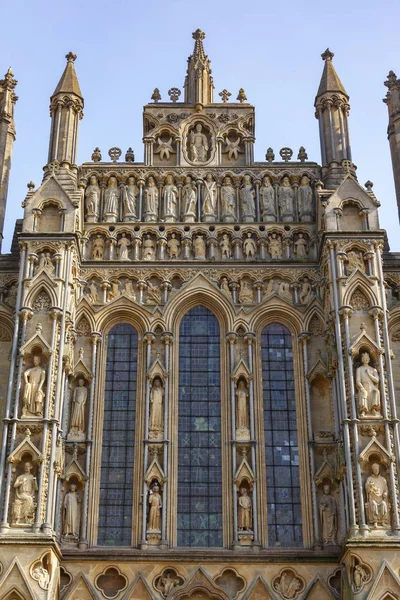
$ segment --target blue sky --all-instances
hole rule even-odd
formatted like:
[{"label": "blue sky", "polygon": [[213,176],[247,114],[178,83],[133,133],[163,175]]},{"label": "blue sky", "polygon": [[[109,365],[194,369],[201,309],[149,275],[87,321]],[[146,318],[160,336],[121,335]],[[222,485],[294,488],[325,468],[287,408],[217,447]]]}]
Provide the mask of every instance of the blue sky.
[{"label": "blue sky", "polygon": [[100,146],[104,159],[110,147],[117,146],[124,152],[132,145],[138,162],[143,159],[142,139],[142,108],[149,100],[156,86],[165,100],[170,86],[182,88],[188,56],[193,48],[192,32],[199,27],[206,32],[205,49],[212,63],[216,97],[226,87],[235,99],[240,86],[245,89],[248,99],[256,108],[256,160],[263,160],[269,145],[278,153],[281,147],[290,146],[296,154],[301,145],[305,146],[310,160],[320,161],[318,130],[313,105],[323,67],[320,55],[328,46],[335,53],[334,65],[350,97],[350,132],[353,156],[360,182],[374,181],[374,191],[381,203],[381,225],[387,229],[391,250],[400,250],[400,238],[388,141],[386,137],[387,107],[381,102],[387,89],[382,85],[390,68],[400,76],[400,2],[396,0],[352,0],[285,2],[207,0],[192,2],[187,0],[110,2],[104,0],[61,3],[38,0],[30,3],[14,0],[2,12],[2,34],[0,40],[0,75],[11,65],[18,81],[16,113],[17,140],[14,146],[3,250],[8,251],[15,219],[22,216],[21,203],[26,195],[26,183],[31,180],[39,184],[47,157],[50,122],[49,100],[65,66],[65,54],[71,50],[79,56],[75,64],[85,102],[85,115],[80,128],[79,163],[88,161],[95,146]]}]

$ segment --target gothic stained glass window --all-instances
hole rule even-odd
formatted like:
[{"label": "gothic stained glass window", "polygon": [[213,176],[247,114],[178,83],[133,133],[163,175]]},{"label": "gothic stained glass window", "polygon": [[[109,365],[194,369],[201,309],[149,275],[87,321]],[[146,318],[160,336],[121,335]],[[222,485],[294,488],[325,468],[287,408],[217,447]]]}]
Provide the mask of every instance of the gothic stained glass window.
[{"label": "gothic stained glass window", "polygon": [[274,323],[264,328],[261,336],[264,420],[264,433],[266,460],[267,502],[269,547],[302,545],[302,522],[300,492],[299,469],[293,358],[291,333],[284,326]]},{"label": "gothic stained glass window", "polygon": [[136,330],[128,324],[118,324],[111,329],[108,337],[104,399],[104,411],[99,508],[98,545],[131,546],[132,524],[132,504],[135,422],[138,336]]},{"label": "gothic stained glass window", "polygon": [[220,334],[218,321],[211,311],[204,307],[199,306],[192,309],[184,316],[180,327],[179,350],[179,383],[178,468],[178,509],[177,532],[178,546],[193,547],[222,547],[222,481],[221,426],[220,367]]}]

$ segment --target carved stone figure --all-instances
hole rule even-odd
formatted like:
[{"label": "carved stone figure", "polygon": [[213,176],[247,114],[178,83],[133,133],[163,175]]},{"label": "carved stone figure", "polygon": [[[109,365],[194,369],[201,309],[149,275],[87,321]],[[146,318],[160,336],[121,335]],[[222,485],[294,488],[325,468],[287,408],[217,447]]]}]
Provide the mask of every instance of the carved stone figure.
[{"label": "carved stone figure", "polygon": [[299,298],[301,304],[307,304],[312,298],[313,293],[312,291],[312,287],[310,283],[310,281],[307,276],[305,276],[302,283],[300,291]]},{"label": "carved stone figure", "polygon": [[222,277],[220,287],[223,292],[230,298],[231,298],[231,292],[229,288],[228,280],[226,277]]},{"label": "carved stone figure", "polygon": [[368,574],[364,568],[359,564],[358,564],[354,566],[353,577],[353,582],[355,590],[356,591],[361,591],[361,590],[366,582],[367,582],[369,578]]},{"label": "carved stone figure", "polygon": [[365,484],[366,496],[367,500],[366,505],[366,514],[368,523],[373,525],[376,529],[378,526],[389,527],[388,488],[386,479],[380,474],[380,467],[378,463],[373,463],[371,469],[372,473],[367,479]]},{"label": "carved stone figure", "polygon": [[281,220],[285,222],[293,221],[294,215],[294,193],[290,183],[289,177],[285,176],[283,179],[278,192],[278,203],[280,210],[281,216]]},{"label": "carved stone figure", "polygon": [[164,391],[160,377],[155,377],[152,384],[150,395],[150,406],[149,429],[149,438],[163,438],[163,403]]},{"label": "carved stone figure", "polygon": [[185,179],[185,184],[182,189],[183,218],[184,222],[194,222],[196,218],[197,190],[195,185],[192,181],[191,177],[187,176]]},{"label": "carved stone figure", "polygon": [[170,155],[176,152],[172,145],[173,141],[172,136],[171,138],[170,136],[168,140],[162,140],[160,136],[157,139],[158,146],[154,151],[155,154],[159,153],[161,162],[165,157],[166,161],[170,159]]},{"label": "carved stone figure", "polygon": [[12,284],[8,289],[8,294],[5,300],[5,303],[11,308],[15,308],[18,290],[18,288],[16,284]]},{"label": "carved stone figure", "polygon": [[274,189],[272,185],[270,177],[266,176],[263,179],[261,188],[260,189],[260,204],[262,215],[262,220],[265,222],[272,222],[276,221],[275,193]]},{"label": "carved stone figure", "polygon": [[41,360],[39,356],[35,355],[33,358],[33,367],[26,369],[24,373],[24,379],[25,385],[23,399],[23,405],[22,416],[25,417],[33,415],[38,416],[42,416],[43,412],[44,394],[43,388],[46,375],[45,370],[40,365]]},{"label": "carved stone figure", "polygon": [[189,148],[190,160],[194,163],[203,163],[207,161],[208,157],[208,151],[209,149],[207,137],[202,131],[202,125],[199,123],[197,123],[194,130],[191,131],[189,135]]},{"label": "carved stone figure", "polygon": [[283,252],[282,241],[280,237],[278,237],[276,233],[272,233],[269,239],[269,252],[272,259],[281,259],[283,254]]},{"label": "carved stone figure", "polygon": [[246,280],[242,279],[240,282],[239,297],[239,302],[246,305],[247,304],[253,304],[253,291],[249,286],[248,282]]},{"label": "carved stone figure", "polygon": [[336,500],[330,492],[330,486],[326,483],[323,487],[323,494],[319,501],[319,511],[321,526],[321,534],[323,543],[327,545],[330,544],[335,544],[337,528],[337,509]]},{"label": "carved stone figure", "polygon": [[244,434],[248,436],[249,432],[249,417],[248,398],[249,394],[244,380],[240,379],[237,386],[236,393],[236,397],[237,401],[236,406],[236,424],[237,436],[243,438]]},{"label": "carved stone figure", "polygon": [[133,283],[132,280],[128,279],[126,279],[125,284],[125,293],[134,301],[136,301],[136,295],[133,287]]},{"label": "carved stone figure", "polygon": [[80,505],[81,501],[77,493],[77,486],[75,483],[71,483],[69,489],[64,498],[63,507],[63,535],[66,537],[71,537],[75,539],[79,538],[80,512]]},{"label": "carved stone figure", "polygon": [[159,492],[160,488],[158,484],[152,486],[152,491],[149,495],[149,503],[150,507],[148,525],[147,532],[160,532],[161,528],[161,514],[162,500],[161,496]]},{"label": "carved stone figure", "polygon": [[278,291],[278,295],[283,299],[289,300],[291,303],[292,299],[292,293],[290,290],[290,285],[287,281],[282,281],[279,286]]},{"label": "carved stone figure", "polygon": [[154,285],[149,281],[148,281],[146,304],[149,305],[157,305],[161,304],[161,292],[159,288]]},{"label": "carved stone figure", "polygon": [[243,177],[243,181],[239,193],[243,218],[243,222],[250,222],[254,221],[255,217],[255,201],[254,203],[255,192],[253,186],[251,182],[250,176],[246,175]]},{"label": "carved stone figure", "polygon": [[37,581],[39,585],[42,589],[47,590],[49,587],[50,579],[50,575],[47,569],[44,568],[43,565],[39,565],[32,570],[32,578],[36,581]]},{"label": "carved stone figure", "polygon": [[24,467],[24,473],[18,476],[14,484],[15,494],[15,498],[12,509],[13,517],[13,523],[17,525],[21,523],[27,524],[31,524],[34,522],[35,514],[35,493],[38,489],[36,477],[31,474],[32,468],[32,464],[29,462],[25,462]]},{"label": "carved stone figure", "polygon": [[239,492],[238,503],[238,529],[242,531],[252,531],[252,503],[247,490],[245,487],[241,487]]},{"label": "carved stone figure", "polygon": [[243,151],[240,147],[241,139],[239,135],[236,140],[232,142],[226,135],[225,142],[225,151],[228,155],[228,160],[236,160],[238,159],[238,155],[239,153],[243,153]]},{"label": "carved stone figure", "polygon": [[348,260],[346,269],[349,274],[358,268],[361,272],[365,272],[365,266],[363,258],[361,254],[357,251],[352,250],[347,253],[347,258]]},{"label": "carved stone figure", "polygon": [[228,234],[223,234],[221,242],[220,241],[221,255],[222,259],[230,259],[231,257],[231,247],[230,240]]},{"label": "carved stone figure", "polygon": [[273,584],[274,589],[279,593],[284,600],[291,600],[296,598],[301,590],[304,588],[302,581],[295,576],[291,570],[285,570],[279,579],[275,578]]},{"label": "carved stone figure", "polygon": [[307,244],[306,240],[304,238],[304,234],[299,232],[298,237],[298,238],[294,244],[294,248],[297,259],[304,259],[308,257]]},{"label": "carved stone figure", "polygon": [[162,591],[163,597],[167,597],[171,590],[173,589],[180,584],[181,580],[177,577],[175,577],[170,573],[166,573],[165,575],[161,577],[158,584]]},{"label": "carved stone figure", "polygon": [[234,222],[236,219],[236,213],[235,215],[236,205],[235,188],[233,187],[231,178],[228,175],[224,180],[221,190],[222,221],[227,222]]},{"label": "carved stone figure", "polygon": [[310,179],[305,174],[301,179],[300,185],[298,189],[298,206],[300,215],[303,222],[309,222],[312,220],[313,208],[313,196],[312,189],[310,185]]},{"label": "carved stone figure", "polygon": [[123,197],[124,215],[124,221],[132,221],[136,220],[137,216],[137,197],[139,193],[139,189],[135,182],[135,177],[128,177],[128,185],[125,186],[124,191]]},{"label": "carved stone figure", "polygon": [[256,257],[257,247],[255,242],[251,236],[251,233],[249,232],[243,243],[244,255],[245,253],[246,259],[255,259]]},{"label": "carved stone figure", "polygon": [[113,223],[117,221],[118,213],[119,197],[119,193],[117,179],[114,177],[110,177],[108,182],[108,186],[105,191],[104,198],[104,218],[105,222],[111,222]]},{"label": "carved stone figure", "polygon": [[375,417],[379,417],[381,407],[379,386],[379,376],[377,370],[374,368],[369,366],[370,360],[369,352],[363,352],[361,355],[362,364],[356,370],[356,386],[358,390],[358,395],[359,413],[362,418],[368,413]]},{"label": "carved stone figure", "polygon": [[277,280],[276,280],[273,278],[271,278],[268,282],[268,283],[263,295],[263,299],[266,299],[277,291]]},{"label": "carved stone figure", "polygon": [[152,222],[157,221],[158,212],[159,194],[154,178],[151,175],[148,180],[147,186],[144,191],[144,217],[146,222]]},{"label": "carved stone figure", "polygon": [[164,221],[175,221],[177,214],[177,208],[178,190],[174,183],[172,175],[167,175],[166,179],[166,183],[163,190],[164,210],[165,210],[164,217]]},{"label": "carved stone figure", "polygon": [[206,222],[213,222],[216,217],[217,193],[217,188],[216,183],[213,178],[210,172],[206,176],[204,183],[204,193],[202,213],[203,220]]},{"label": "carved stone figure", "polygon": [[98,289],[96,283],[92,280],[90,284],[88,285],[89,291],[87,295],[90,302],[94,304],[99,304],[100,302],[100,298],[98,293]]},{"label": "carved stone figure", "polygon": [[101,260],[103,259],[104,251],[104,241],[101,235],[98,234],[93,240],[92,243],[92,259],[95,260]]},{"label": "carved stone figure", "polygon": [[87,399],[87,388],[85,385],[85,379],[79,378],[77,387],[75,387],[72,398],[72,412],[70,426],[70,431],[68,435],[68,439],[77,438],[84,438],[85,424],[85,407]]},{"label": "carved stone figure", "polygon": [[146,236],[144,240],[143,241],[143,246],[142,259],[145,261],[150,261],[155,259],[156,249],[155,244],[151,237],[151,234],[146,234]]},{"label": "carved stone figure", "polygon": [[172,233],[170,238],[167,244],[167,249],[170,259],[175,259],[179,257],[180,249],[180,243],[178,239],[177,238],[175,233]]},{"label": "carved stone figure", "polygon": [[193,243],[194,249],[194,255],[195,259],[200,260],[205,260],[206,258],[206,247],[204,239],[202,235],[198,234],[195,238]]},{"label": "carved stone figure", "polygon": [[111,288],[108,292],[108,301],[109,301],[113,300],[119,296],[120,296],[120,291],[119,284],[118,280],[115,280],[111,282]]},{"label": "carved stone figure", "polygon": [[129,249],[131,244],[129,239],[127,238],[125,233],[123,232],[118,242],[118,259],[121,260],[129,260]]},{"label": "carved stone figure", "polygon": [[89,185],[86,190],[85,194],[86,212],[86,218],[89,223],[97,222],[99,214],[99,206],[100,190],[96,176],[91,176],[89,181]]}]

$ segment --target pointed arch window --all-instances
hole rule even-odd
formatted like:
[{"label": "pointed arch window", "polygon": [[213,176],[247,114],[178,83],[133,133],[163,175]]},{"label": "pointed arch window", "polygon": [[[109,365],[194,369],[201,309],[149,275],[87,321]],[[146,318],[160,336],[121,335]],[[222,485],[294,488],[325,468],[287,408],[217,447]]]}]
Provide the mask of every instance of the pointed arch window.
[{"label": "pointed arch window", "polygon": [[183,318],[180,326],[179,349],[178,465],[178,503],[177,534],[178,546],[195,547],[221,547],[223,542],[222,529],[222,468],[221,423],[220,354],[220,330],[218,322],[213,313],[205,307],[197,306],[189,311]]},{"label": "pointed arch window", "polygon": [[295,383],[291,333],[281,324],[273,323],[263,329],[261,338],[265,453],[266,461],[268,531],[268,543],[270,547],[295,546],[302,546],[302,524],[296,413]]},{"label": "pointed arch window", "polygon": [[99,510],[98,545],[131,546],[132,528],[132,505],[136,403],[138,333],[130,324],[118,324],[111,329],[107,338],[107,349],[104,400],[104,411],[101,466]]}]

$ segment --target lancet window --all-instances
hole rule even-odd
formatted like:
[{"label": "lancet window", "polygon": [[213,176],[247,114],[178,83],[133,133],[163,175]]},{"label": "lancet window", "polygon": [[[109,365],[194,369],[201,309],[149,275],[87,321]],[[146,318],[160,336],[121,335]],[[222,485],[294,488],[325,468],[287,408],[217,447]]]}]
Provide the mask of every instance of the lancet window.
[{"label": "lancet window", "polygon": [[102,444],[99,511],[98,545],[131,546],[132,528],[132,504],[136,403],[137,361],[138,339],[137,331],[130,324],[118,324],[112,328],[108,334],[104,399],[104,414]]}]

